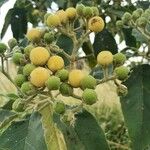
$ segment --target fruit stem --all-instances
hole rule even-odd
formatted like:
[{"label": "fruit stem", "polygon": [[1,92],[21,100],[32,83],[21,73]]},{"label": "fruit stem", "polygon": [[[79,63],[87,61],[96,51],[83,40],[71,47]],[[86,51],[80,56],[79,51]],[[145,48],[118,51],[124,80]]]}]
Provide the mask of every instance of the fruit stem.
[{"label": "fruit stem", "polygon": [[1,57],[1,61],[2,73],[4,73],[4,60],[2,54],[0,57]]},{"label": "fruit stem", "polygon": [[107,79],[104,78],[100,80],[97,80],[97,85],[100,84],[104,83],[111,80],[115,80],[116,78],[116,76],[110,76],[112,77],[108,77]]}]

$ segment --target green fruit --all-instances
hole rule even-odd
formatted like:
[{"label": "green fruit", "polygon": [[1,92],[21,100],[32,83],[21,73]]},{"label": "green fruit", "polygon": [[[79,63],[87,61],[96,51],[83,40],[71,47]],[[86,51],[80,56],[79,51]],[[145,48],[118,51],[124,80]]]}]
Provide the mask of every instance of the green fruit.
[{"label": "green fruit", "polygon": [[87,105],[91,105],[95,103],[96,103],[97,99],[97,95],[95,91],[92,89],[85,89],[83,92],[82,96],[83,100]]},{"label": "green fruit", "polygon": [[62,102],[58,102],[56,103],[55,103],[54,107],[54,111],[59,114],[63,114],[65,111],[65,104]]},{"label": "green fruit", "polygon": [[126,62],[126,56],[122,53],[118,53],[114,55],[113,58],[114,63],[117,64],[121,65],[124,64],[125,60]]},{"label": "green fruit", "polygon": [[8,46],[9,44],[10,49],[12,49],[18,44],[16,39],[14,38],[10,39],[8,42]]},{"label": "green fruit", "polygon": [[53,14],[50,13],[46,13],[44,16],[44,22],[46,26],[47,24],[47,18],[51,15]]},{"label": "green fruit", "polygon": [[128,68],[124,66],[119,66],[121,67],[118,67],[114,70],[116,75],[119,80],[123,80],[127,79],[129,73],[129,69]]},{"label": "green fruit", "polygon": [[93,76],[89,75],[85,76],[81,81],[81,88],[84,89],[88,88],[89,89],[94,89],[96,86],[96,80]]},{"label": "green fruit", "polygon": [[132,15],[130,13],[126,12],[123,16],[122,19],[123,23],[127,23],[132,19]]},{"label": "green fruit", "polygon": [[141,15],[141,14],[135,10],[135,12],[134,10],[132,14],[132,18],[135,22]]},{"label": "green fruit", "polygon": [[59,77],[61,81],[65,81],[68,80],[69,73],[68,70],[64,69],[60,70],[56,72],[56,76],[58,76]]},{"label": "green fruit", "polygon": [[95,16],[99,16],[99,9],[96,7],[91,7],[91,8],[93,12],[94,17]]},{"label": "green fruit", "polygon": [[15,100],[12,106],[12,109],[18,112],[23,112],[24,110],[24,104],[20,98],[19,98]]},{"label": "green fruit", "polygon": [[122,20],[118,20],[116,23],[117,28],[119,29],[123,28],[124,25]]},{"label": "green fruit", "polygon": [[44,36],[44,41],[48,44],[52,43],[55,39],[54,34],[52,33],[45,33]]},{"label": "green fruit", "polygon": [[71,96],[73,93],[73,89],[70,85],[66,83],[62,83],[60,86],[60,90],[59,88],[60,93],[64,96]]},{"label": "green fruit", "polygon": [[83,13],[84,17],[89,18],[93,16],[93,9],[92,11],[91,7],[86,7],[83,9]]},{"label": "green fruit", "polygon": [[21,85],[21,89],[22,93],[27,94],[25,95],[29,95],[33,94],[33,93],[35,90],[33,85],[29,82],[25,82]]},{"label": "green fruit", "polygon": [[77,4],[76,9],[77,13],[79,16],[83,16],[83,11],[85,7],[83,4]]},{"label": "green fruit", "polygon": [[22,74],[18,74],[15,78],[14,80],[15,84],[19,87],[21,87],[21,86],[26,80],[25,76]]},{"label": "green fruit", "polygon": [[30,55],[31,50],[35,47],[34,46],[30,44],[31,45],[26,46],[24,49],[24,53],[26,57],[29,57]]},{"label": "green fruit", "polygon": [[145,28],[147,24],[147,18],[143,17],[141,17],[137,19],[136,22],[137,26],[142,27],[140,28]]},{"label": "green fruit", "polygon": [[7,47],[4,43],[0,43],[0,54],[2,54],[6,52],[7,48]]},{"label": "green fruit", "polygon": [[143,9],[142,8],[139,8],[135,11],[138,13],[140,14],[138,15],[142,15],[143,11]]},{"label": "green fruit", "polygon": [[60,86],[60,82],[61,84],[60,79],[61,78],[59,78],[55,76],[50,76],[46,82],[46,85],[49,90],[58,90]]},{"label": "green fruit", "polygon": [[28,76],[30,75],[32,71],[36,68],[36,66],[32,64],[26,64],[23,68],[23,75]]},{"label": "green fruit", "polygon": [[24,55],[21,53],[17,52],[13,54],[12,59],[14,63],[18,65],[21,64],[22,60],[24,60]]}]

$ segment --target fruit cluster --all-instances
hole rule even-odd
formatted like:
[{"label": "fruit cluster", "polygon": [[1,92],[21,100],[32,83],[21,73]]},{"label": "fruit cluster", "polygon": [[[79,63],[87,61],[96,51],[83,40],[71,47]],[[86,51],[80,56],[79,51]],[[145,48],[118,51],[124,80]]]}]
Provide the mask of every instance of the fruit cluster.
[{"label": "fruit cluster", "polygon": [[[12,61],[18,66],[18,72],[14,80],[15,84],[20,91],[21,97],[26,98],[32,96],[32,95],[44,93],[46,95],[51,98],[54,108],[57,113],[62,114],[65,112],[65,104],[61,101],[56,100],[58,96],[54,96],[54,91],[64,96],[71,96],[81,100],[82,104],[92,105],[98,100],[97,95],[95,91],[96,86],[101,83],[105,82],[112,79],[113,80],[119,79],[124,81],[128,76],[129,72],[128,68],[123,66],[126,60],[125,54],[119,53],[114,55],[109,51],[102,51],[98,54],[97,59],[97,64],[101,66],[104,72],[104,79],[100,80],[96,79],[91,75],[84,72],[84,71],[77,68],[73,65],[76,61],[78,50],[89,36],[88,37],[89,33],[94,32],[99,32],[103,30],[104,26],[104,22],[102,18],[98,16],[100,11],[95,7],[87,7],[81,4],[76,6],[76,8],[70,7],[65,10],[60,10],[53,14],[46,14],[44,18],[46,26],[49,28],[44,30],[42,29],[32,28],[27,32],[26,37],[29,42],[27,46],[23,48],[18,46],[16,39],[11,39],[8,43],[9,46],[13,51]],[[66,34],[68,36],[73,40],[73,50],[71,55],[70,55],[59,48],[55,43],[56,33]],[[18,100],[14,102],[13,107],[16,111],[23,111],[24,105],[23,101],[19,98]],[[69,59],[70,63],[69,68],[65,63],[64,58],[59,55],[60,50]],[[0,45],[0,52],[4,53],[8,47],[2,43]],[[76,36],[76,30],[79,28],[84,31],[80,38]],[[110,77],[107,71],[110,65],[114,65],[114,69]],[[81,23],[77,29],[74,26],[73,22],[78,19]],[[75,88],[80,88],[82,92],[81,96],[75,94]]]},{"label": "fruit cluster", "polygon": [[148,22],[150,18],[149,13],[150,15],[150,10],[149,8],[144,11],[142,8],[139,8],[135,10],[135,12],[134,10],[132,14],[128,12],[124,13],[123,18],[122,16],[122,20],[117,21],[116,24],[117,27],[120,28],[125,27],[123,26],[128,25],[132,27],[133,27],[137,26],[135,27],[144,28],[142,29],[146,28],[146,27],[148,24]]}]

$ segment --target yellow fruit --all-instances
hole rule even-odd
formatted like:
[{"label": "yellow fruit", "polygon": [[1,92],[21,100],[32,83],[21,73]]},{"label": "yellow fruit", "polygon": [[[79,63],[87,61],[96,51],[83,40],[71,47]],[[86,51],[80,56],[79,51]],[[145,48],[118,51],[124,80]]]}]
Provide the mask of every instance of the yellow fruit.
[{"label": "yellow fruit", "polygon": [[89,30],[91,30],[93,32],[99,32],[103,30],[104,28],[104,24],[105,26],[103,19],[101,17],[97,16],[94,16],[96,17],[92,17],[89,21],[88,24]]},{"label": "yellow fruit", "polygon": [[42,67],[38,67],[32,71],[30,75],[30,80],[33,85],[37,87],[41,87],[45,86],[45,83],[48,79],[50,75],[49,71],[46,69]]},{"label": "yellow fruit", "polygon": [[64,10],[60,10],[56,12],[56,15],[60,18],[60,22],[65,24],[66,22],[67,24],[68,18],[67,14]]},{"label": "yellow fruit", "polygon": [[48,60],[50,56],[50,55],[47,49],[43,47],[35,47],[37,48],[33,48],[30,53],[30,58],[31,62],[35,65],[42,65],[46,64],[46,63]]},{"label": "yellow fruit", "polygon": [[58,56],[53,56],[49,58],[48,63],[49,64],[47,64],[49,69],[54,72],[59,70],[63,68],[64,66],[64,61],[62,57]]},{"label": "yellow fruit", "polygon": [[70,85],[71,85],[76,88],[81,86],[81,82],[84,76],[84,74],[81,70],[75,69],[73,70],[69,73],[69,81]]},{"label": "yellow fruit", "polygon": [[112,63],[113,61],[113,56],[111,52],[109,51],[102,51],[98,54],[97,58],[97,62],[99,65],[106,66]]},{"label": "yellow fruit", "polygon": [[47,25],[50,27],[56,27],[60,25],[61,23],[61,21],[58,15],[49,15],[47,19]]},{"label": "yellow fruit", "polygon": [[75,8],[71,7],[70,7],[66,9],[66,12],[69,19],[73,19],[77,16],[77,12]]},{"label": "yellow fruit", "polygon": [[40,40],[41,36],[41,31],[39,29],[33,28],[29,30],[26,35],[27,39],[32,42],[38,42]]}]

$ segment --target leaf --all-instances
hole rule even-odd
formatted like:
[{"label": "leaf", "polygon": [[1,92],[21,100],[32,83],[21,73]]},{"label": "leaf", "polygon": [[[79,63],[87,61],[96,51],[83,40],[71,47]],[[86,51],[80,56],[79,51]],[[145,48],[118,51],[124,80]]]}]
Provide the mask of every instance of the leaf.
[{"label": "leaf", "polygon": [[95,35],[95,39],[93,45],[95,56],[97,56],[100,51],[104,50],[108,50],[112,52],[113,54],[117,53],[117,49],[118,50],[116,42],[112,34],[106,29],[105,29],[101,32],[100,32]]},{"label": "leaf", "polygon": [[53,121],[53,117],[52,112],[53,114],[52,109],[52,107],[48,105],[47,107],[43,108],[40,112],[42,115],[42,123],[44,130],[44,134],[48,150],[67,150],[66,147],[64,139],[62,134],[58,129],[54,123]]},{"label": "leaf", "polygon": [[0,0],[0,7],[5,3],[9,0]]},{"label": "leaf", "polygon": [[9,9],[9,10],[6,15],[5,18],[4,24],[1,32],[1,38],[3,38],[6,32],[9,25],[10,25],[11,18],[12,12],[13,14],[14,9]]},{"label": "leaf", "polygon": [[8,129],[4,131],[2,135],[0,137],[0,149],[18,150],[47,150],[47,148],[45,142],[43,130],[41,122],[41,116],[38,114],[40,113],[35,112],[30,116],[28,117],[24,120],[16,122],[14,122],[10,125]]},{"label": "leaf", "polygon": [[[136,47],[136,40],[135,36],[133,36],[132,32],[132,28],[123,28],[122,30],[123,32],[125,41],[127,46],[134,47]],[[133,30],[134,30],[134,29],[133,28]]]},{"label": "leaf", "polygon": [[125,84],[128,88],[128,94],[127,96],[122,98],[121,103],[124,116],[129,132],[130,138],[131,136],[133,150],[142,150],[147,147],[146,146],[150,145],[150,81],[149,83],[150,66],[148,65],[143,65],[134,69],[133,72],[130,77]]},{"label": "leaf", "polygon": [[93,49],[92,45],[90,41],[86,42],[84,42],[82,46],[82,48],[85,54],[87,55],[91,55],[91,56],[87,58],[88,62],[90,67],[94,67],[96,64],[96,59],[93,53]]},{"label": "leaf", "polygon": [[136,38],[136,40],[140,42],[145,42],[143,43],[147,42],[147,40],[137,29],[133,29],[132,31],[132,35]]},{"label": "leaf", "polygon": [[1,109],[0,110],[0,123],[1,123],[6,119],[11,116],[15,114],[15,113],[7,110]]},{"label": "leaf", "polygon": [[74,126],[68,126],[63,123],[60,120],[58,123],[58,119],[55,118],[55,122],[57,119],[57,124],[60,129],[61,129],[63,133],[67,144],[67,148],[70,150],[96,150],[100,149],[105,150],[109,150],[109,148],[105,138],[104,134],[102,130],[98,124],[95,119],[89,112],[85,111],[82,111],[84,112],[78,114],[75,116],[76,118]]},{"label": "leaf", "polygon": [[[57,45],[67,53],[70,55],[71,55],[73,48],[73,43],[72,39],[65,35],[61,34],[58,38],[56,44]],[[60,54],[64,59],[65,60],[65,64],[68,65],[69,63],[69,62],[64,55]]]},{"label": "leaf", "polygon": [[25,35],[27,31],[27,18],[25,9],[21,8],[19,8],[15,7],[13,12],[11,16],[11,23],[10,21],[12,32],[13,32],[13,36],[18,40],[24,37],[24,33]]}]

